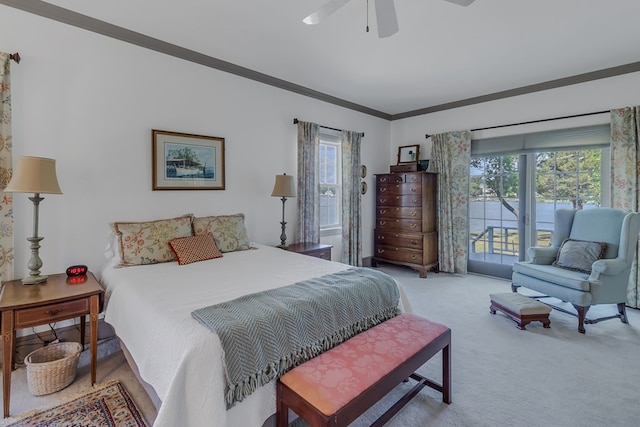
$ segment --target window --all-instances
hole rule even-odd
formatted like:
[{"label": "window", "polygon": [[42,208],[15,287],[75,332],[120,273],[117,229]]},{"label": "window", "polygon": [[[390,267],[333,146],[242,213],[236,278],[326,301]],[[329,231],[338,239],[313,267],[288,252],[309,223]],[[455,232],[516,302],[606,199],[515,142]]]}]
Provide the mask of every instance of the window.
[{"label": "window", "polygon": [[470,167],[469,210],[469,242],[468,271],[507,278],[511,277],[513,262],[526,259],[526,248],[533,246],[550,246],[554,214],[556,209],[587,209],[600,206],[608,206],[610,197],[609,185],[610,152],[609,148],[610,130],[607,124],[587,127],[494,138],[472,141],[472,158]]},{"label": "window", "polygon": [[330,234],[331,230],[339,230],[341,226],[341,151],[340,136],[322,133],[320,134],[319,155],[318,161],[319,165],[320,203],[319,212],[320,228],[322,234]]}]

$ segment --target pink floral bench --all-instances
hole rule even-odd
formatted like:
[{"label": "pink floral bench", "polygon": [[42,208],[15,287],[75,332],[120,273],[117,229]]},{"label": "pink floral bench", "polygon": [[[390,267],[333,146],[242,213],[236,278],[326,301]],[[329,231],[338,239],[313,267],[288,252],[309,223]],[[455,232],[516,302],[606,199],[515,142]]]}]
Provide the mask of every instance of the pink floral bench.
[{"label": "pink floral bench", "polygon": [[[399,384],[409,378],[419,382],[372,425],[383,425],[424,387],[428,386],[442,393],[442,402],[451,403],[451,330],[445,326],[411,314],[402,314],[361,333],[315,358],[308,361],[286,373],[277,381],[277,427],[288,427],[290,408],[312,427],[327,426],[346,426],[358,417]],[[442,384],[436,383],[414,372],[442,349]]]}]

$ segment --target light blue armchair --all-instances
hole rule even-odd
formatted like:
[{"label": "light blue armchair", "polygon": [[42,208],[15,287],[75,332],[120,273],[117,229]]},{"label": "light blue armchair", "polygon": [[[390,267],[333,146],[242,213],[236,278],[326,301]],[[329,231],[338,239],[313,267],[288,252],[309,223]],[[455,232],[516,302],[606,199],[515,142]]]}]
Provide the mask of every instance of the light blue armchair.
[{"label": "light blue armchair", "polygon": [[[584,323],[593,323],[612,318],[620,318],[623,323],[627,323],[626,310],[627,291],[630,272],[637,245],[640,226],[640,214],[608,208],[595,208],[584,210],[557,210],[554,219],[554,228],[551,247],[532,247],[528,249],[529,261],[517,262],[513,265],[512,282],[512,289],[514,293],[521,286],[572,304],[578,314],[553,305],[553,308],[578,317],[578,329],[580,333],[585,333]],[[586,314],[590,307],[597,304],[617,304],[618,315],[587,320]],[[602,242],[606,243],[606,247],[598,244]],[[564,245],[565,239],[571,239]]]}]

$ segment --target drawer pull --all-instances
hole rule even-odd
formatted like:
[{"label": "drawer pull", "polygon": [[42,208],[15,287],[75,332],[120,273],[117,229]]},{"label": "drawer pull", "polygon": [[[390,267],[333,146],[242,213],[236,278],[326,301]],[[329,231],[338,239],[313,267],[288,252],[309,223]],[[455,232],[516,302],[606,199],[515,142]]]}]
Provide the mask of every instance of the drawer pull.
[{"label": "drawer pull", "polygon": [[384,204],[386,201],[386,199],[382,198],[380,198],[379,201],[380,204]]},{"label": "drawer pull", "polygon": [[415,187],[411,187],[411,191],[414,192],[418,191],[417,190],[417,188]]},{"label": "drawer pull", "polygon": [[376,251],[380,254],[384,253],[384,249],[379,249]]},{"label": "drawer pull", "polygon": [[419,243],[415,240],[411,240],[411,244],[413,245],[417,245]]},{"label": "drawer pull", "polygon": [[380,190],[380,192],[385,192],[387,188],[385,187],[381,187]]},{"label": "drawer pull", "polygon": [[380,179],[379,177],[379,182],[386,182],[387,180],[387,178],[385,177],[381,177]]},{"label": "drawer pull", "polygon": [[386,221],[381,221],[378,223],[382,226],[386,225]]},{"label": "drawer pull", "polygon": [[417,204],[418,202],[418,200],[417,199],[413,199],[412,202],[413,204]]},{"label": "drawer pull", "polygon": [[410,227],[414,229],[417,227],[417,224],[410,224]]},{"label": "drawer pull", "polygon": [[413,217],[414,217],[418,214],[417,213],[416,211],[412,211],[410,215]]},{"label": "drawer pull", "polygon": [[417,256],[415,255],[411,255],[411,259],[414,260],[418,259],[417,258]]},{"label": "drawer pull", "polygon": [[381,215],[386,213],[386,209],[381,209],[379,212]]},{"label": "drawer pull", "polygon": [[62,308],[58,308],[54,310],[49,310],[45,311],[45,314],[49,314],[49,315],[53,316],[63,311],[63,309]]},{"label": "drawer pull", "polygon": [[383,236],[378,236],[378,240],[383,240],[386,238]]}]

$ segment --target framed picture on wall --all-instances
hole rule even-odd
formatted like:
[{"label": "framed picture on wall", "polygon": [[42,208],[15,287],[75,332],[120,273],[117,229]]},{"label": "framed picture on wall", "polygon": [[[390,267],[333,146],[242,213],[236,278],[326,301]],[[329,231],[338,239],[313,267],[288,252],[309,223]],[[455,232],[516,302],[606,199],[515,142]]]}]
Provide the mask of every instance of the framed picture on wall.
[{"label": "framed picture on wall", "polygon": [[226,139],[218,137],[198,135],[158,130],[152,130],[152,172],[153,190],[225,190],[224,144]]}]

